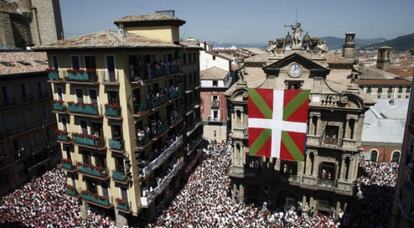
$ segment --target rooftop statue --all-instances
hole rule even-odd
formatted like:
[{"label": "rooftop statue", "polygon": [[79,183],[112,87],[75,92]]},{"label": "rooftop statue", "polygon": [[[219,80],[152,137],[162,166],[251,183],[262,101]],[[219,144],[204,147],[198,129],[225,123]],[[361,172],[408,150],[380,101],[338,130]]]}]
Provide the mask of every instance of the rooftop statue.
[{"label": "rooftop statue", "polygon": [[295,22],[297,23],[294,25],[285,25],[285,27],[291,27],[292,29],[292,36],[293,46],[296,47],[297,47],[301,45],[301,41],[300,39],[303,31],[299,22]]}]

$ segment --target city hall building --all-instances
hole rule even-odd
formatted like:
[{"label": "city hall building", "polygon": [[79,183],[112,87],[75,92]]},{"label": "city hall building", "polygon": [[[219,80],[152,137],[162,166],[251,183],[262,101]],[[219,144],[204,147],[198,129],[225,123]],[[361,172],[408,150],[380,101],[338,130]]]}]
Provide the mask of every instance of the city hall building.
[{"label": "city hall building", "polygon": [[[294,207],[299,203],[306,204],[316,212],[327,214],[346,210],[347,204],[354,194],[361,149],[361,134],[364,118],[364,113],[375,103],[358,87],[358,80],[361,75],[360,66],[354,61],[355,43],[355,34],[351,33],[346,34],[342,55],[328,54],[326,44],[318,38],[310,37],[307,33],[303,36],[299,22],[292,26],[293,33],[269,42],[266,53],[246,58],[238,76],[241,79],[225,92],[230,102],[232,154],[228,173],[231,178],[231,194],[234,200],[241,202],[256,203],[260,205],[265,202],[270,209]],[[283,90],[288,89],[297,89],[310,90],[309,117],[307,125],[307,138],[304,161],[286,161],[273,158],[266,158],[249,156],[249,146],[248,122],[249,112],[247,104],[248,98],[247,88],[258,88]]]},{"label": "city hall building", "polygon": [[115,214],[117,226],[151,220],[157,212],[167,204],[201,154],[197,148],[200,144],[202,137],[200,111],[199,47],[180,42],[179,27],[186,22],[174,16],[174,12],[169,11],[146,15],[122,17],[114,22],[118,27],[117,31],[104,31],[71,38],[37,48],[47,52],[49,63],[49,80],[52,86],[54,102],[53,107],[58,123],[57,137],[62,149],[63,165],[67,178],[67,194],[79,198],[82,205],[81,210],[84,216],[88,208],[109,214]]}]

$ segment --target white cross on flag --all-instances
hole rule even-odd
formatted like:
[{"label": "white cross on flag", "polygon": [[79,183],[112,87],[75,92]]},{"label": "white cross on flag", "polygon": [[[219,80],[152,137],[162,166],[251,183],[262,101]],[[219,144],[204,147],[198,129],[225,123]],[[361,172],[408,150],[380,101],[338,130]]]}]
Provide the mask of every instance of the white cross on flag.
[{"label": "white cross on flag", "polygon": [[249,117],[248,115],[249,138],[249,155],[279,158],[282,160],[295,160],[300,161],[304,160],[304,151],[306,140],[309,98],[310,91],[306,90],[283,90],[261,89],[248,89],[249,98],[248,103]]}]

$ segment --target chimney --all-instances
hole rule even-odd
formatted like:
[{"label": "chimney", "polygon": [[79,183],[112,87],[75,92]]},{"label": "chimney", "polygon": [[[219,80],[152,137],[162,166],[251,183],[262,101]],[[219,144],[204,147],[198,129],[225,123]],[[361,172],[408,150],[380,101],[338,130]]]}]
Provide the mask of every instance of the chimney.
[{"label": "chimney", "polygon": [[377,59],[376,67],[385,71],[387,71],[390,65],[391,55],[391,47],[387,46],[383,46],[378,48],[378,52]]},{"label": "chimney", "polygon": [[354,58],[355,56],[355,33],[346,33],[345,36],[345,42],[343,46],[343,57],[348,58]]}]

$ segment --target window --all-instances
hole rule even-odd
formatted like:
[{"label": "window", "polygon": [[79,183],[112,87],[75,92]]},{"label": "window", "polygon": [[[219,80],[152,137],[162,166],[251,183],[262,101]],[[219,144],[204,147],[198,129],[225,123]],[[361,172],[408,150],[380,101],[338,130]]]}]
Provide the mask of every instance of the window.
[{"label": "window", "polygon": [[56,56],[52,56],[52,65],[53,69],[58,70],[58,57]]},{"label": "window", "polygon": [[83,90],[81,89],[76,89],[76,98],[78,103],[84,102],[83,101]]},{"label": "window", "polygon": [[213,60],[216,60],[216,56],[214,55],[212,56]]},{"label": "window", "polygon": [[89,181],[86,182],[87,188],[87,190],[92,193],[97,193],[97,188],[96,184]]},{"label": "window", "polygon": [[127,190],[124,188],[120,188],[121,194],[121,196],[124,201],[128,201]]},{"label": "window", "polygon": [[7,100],[11,98],[11,92],[10,87],[6,86],[3,86],[2,89],[3,98],[6,100]]},{"label": "window", "polygon": [[403,89],[403,87],[401,86],[399,86],[398,91],[398,93],[402,93]]},{"label": "window", "polygon": [[62,101],[63,99],[62,92],[62,88],[60,87],[56,87],[58,99],[58,101]]},{"label": "window", "polygon": [[349,135],[350,139],[354,139],[354,135],[355,129],[354,131],[355,127],[355,121],[354,119],[350,119],[349,122],[349,127],[350,131]]},{"label": "window", "polygon": [[107,56],[106,57],[106,63],[107,71],[110,72],[114,72],[115,70],[115,60],[114,56],[109,55]]},{"label": "window", "polygon": [[89,95],[90,103],[93,104],[97,104],[97,94],[96,90],[89,90]]},{"label": "window", "polygon": [[81,120],[80,123],[81,130],[81,134],[88,134],[87,121],[83,120]]},{"label": "window", "polygon": [[367,93],[370,94],[372,92],[372,88],[373,87],[369,86],[367,88]]},{"label": "window", "polygon": [[72,69],[79,69],[80,67],[79,56],[71,56],[71,63]]},{"label": "window", "polygon": [[218,118],[218,111],[213,111],[213,117],[216,121]]},{"label": "window", "polygon": [[303,83],[303,81],[286,81],[285,84],[287,85],[287,89],[300,89]]},{"label": "window", "polygon": [[377,162],[378,160],[378,151],[374,150],[372,150],[371,153],[371,161],[373,162]]},{"label": "window", "polygon": [[40,81],[38,81],[37,84],[37,91],[39,94],[43,93],[44,89],[43,90],[44,86],[43,88],[43,83]]},{"label": "window", "polygon": [[387,90],[388,94],[391,94],[393,89],[390,85],[388,88],[388,92]]},{"label": "window", "polygon": [[183,57],[183,63],[186,64],[187,62],[187,56],[184,52]]},{"label": "window", "polygon": [[96,61],[94,56],[85,56],[85,68],[88,70],[95,70],[96,68]]},{"label": "window", "polygon": [[27,91],[27,85],[25,84],[21,84],[21,90],[23,98],[27,97],[28,96]]},{"label": "window", "polygon": [[197,53],[193,53],[193,61],[196,62],[197,62]]},{"label": "window", "polygon": [[379,86],[377,92],[378,94],[382,93],[382,86]]},{"label": "window", "polygon": [[392,154],[392,162],[397,162],[397,164],[400,160],[400,156],[402,154],[398,151],[394,151]]},{"label": "window", "polygon": [[217,80],[213,80],[213,87],[217,87],[218,85],[218,81]]},{"label": "window", "polygon": [[324,143],[327,144],[337,145],[338,143],[338,137],[339,127],[337,126],[331,126],[327,125],[325,131],[325,136]]},{"label": "window", "polygon": [[406,89],[406,93],[410,93],[410,91],[411,87],[409,85]]}]

